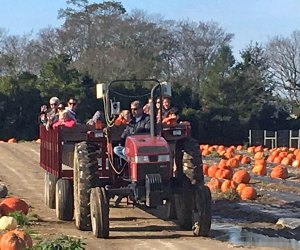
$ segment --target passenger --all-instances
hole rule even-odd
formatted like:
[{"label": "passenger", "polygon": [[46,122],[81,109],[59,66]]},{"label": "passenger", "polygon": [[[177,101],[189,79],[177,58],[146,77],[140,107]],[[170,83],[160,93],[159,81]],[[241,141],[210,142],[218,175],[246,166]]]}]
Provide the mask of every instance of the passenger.
[{"label": "passenger", "polygon": [[131,120],[131,115],[129,110],[122,110],[119,115],[117,119],[115,120],[114,124],[117,126],[125,125],[129,124],[129,123]]},{"label": "passenger", "polygon": [[104,118],[102,112],[98,110],[94,113],[93,117],[86,122],[87,125],[95,125],[97,121],[99,121],[104,122]]},{"label": "passenger", "polygon": [[46,121],[43,122],[46,122],[42,124],[45,124],[47,130],[49,130],[52,125],[53,124],[59,120],[58,110],[58,106],[60,102],[59,98],[55,97],[51,97],[49,101],[50,106],[50,110],[47,111],[46,116]]},{"label": "passenger", "polygon": [[162,118],[164,119],[168,113],[168,111],[172,108],[171,105],[171,101],[170,97],[163,97],[162,100]]},{"label": "passenger", "polygon": [[161,117],[160,113],[161,115],[160,104],[160,98],[157,98],[155,103],[156,111],[156,119],[157,123],[160,123],[161,121]]},{"label": "passenger", "polygon": [[76,108],[77,102],[75,98],[70,98],[67,104],[68,106],[67,105],[66,110],[70,113],[69,115],[72,119],[76,121],[76,114],[75,110]]},{"label": "passenger", "polygon": [[59,126],[64,126],[70,128],[74,127],[76,124],[76,122],[72,116],[71,116],[69,111],[65,110],[61,112],[61,116],[59,120],[60,121],[58,121],[53,124],[53,128],[55,128]]},{"label": "passenger", "polygon": [[152,101],[151,98],[150,99],[149,97],[147,102],[143,107],[143,111],[145,114],[150,115],[150,110],[151,112],[150,107],[150,105]]},{"label": "passenger", "polygon": [[166,113],[166,117],[163,119],[162,123],[165,124],[172,126],[176,126],[174,125],[178,124],[178,118],[179,120],[178,111],[176,108],[172,108]]},{"label": "passenger", "polygon": [[65,105],[62,103],[61,102],[58,106],[58,112],[59,120],[61,120],[63,116],[63,112],[65,111]]},{"label": "passenger", "polygon": [[141,103],[142,102],[135,100],[137,101],[132,102],[131,105],[131,110],[133,118],[131,120],[124,130],[121,136],[121,141],[119,146],[114,147],[114,153],[121,158],[125,160],[127,160],[125,154],[125,146],[124,148],[126,137],[140,132],[148,132],[150,129],[150,117],[143,112],[143,107]]}]

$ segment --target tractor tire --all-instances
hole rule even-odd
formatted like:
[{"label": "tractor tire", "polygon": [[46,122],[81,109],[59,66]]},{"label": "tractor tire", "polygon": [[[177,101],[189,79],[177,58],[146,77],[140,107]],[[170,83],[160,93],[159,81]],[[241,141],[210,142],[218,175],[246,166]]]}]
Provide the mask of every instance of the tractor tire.
[{"label": "tractor tire", "polygon": [[57,178],[53,175],[48,172],[45,173],[44,184],[44,197],[45,205],[51,209],[55,209],[55,193]]},{"label": "tractor tire", "polygon": [[98,158],[100,158],[99,149],[98,145],[94,143],[84,141],[76,144],[74,152],[74,167],[73,171],[74,191],[74,206],[75,224],[78,229],[84,231],[91,231],[92,229],[91,223],[90,206],[90,197],[91,189],[97,186],[98,176],[97,172],[98,168]]},{"label": "tractor tire", "polygon": [[193,234],[196,236],[203,236],[207,237],[209,234],[211,227],[212,214],[211,205],[212,201],[210,189],[206,186],[202,187],[204,188],[197,188],[195,191],[195,205],[194,216]]},{"label": "tractor tire", "polygon": [[97,188],[92,188],[90,196],[91,221],[93,235],[98,238],[108,238],[109,236],[109,201],[107,198],[105,190],[103,187],[95,187]]},{"label": "tractor tire", "polygon": [[178,188],[174,195],[175,199],[176,212],[177,216],[177,221],[180,227],[184,229],[192,229],[193,225],[193,212],[195,209],[195,191],[194,191],[197,186],[204,186],[204,179],[202,167],[202,158],[199,151],[199,145],[195,139],[191,138],[185,138],[178,141],[176,145],[175,152],[175,177],[177,181]]},{"label": "tractor tire", "polygon": [[199,150],[199,144],[195,139],[191,138],[186,138],[179,141],[176,146],[175,159],[179,176],[179,181],[185,182],[189,180],[191,184],[197,184],[204,185],[204,178],[202,166],[202,157]]},{"label": "tractor tire", "polygon": [[68,179],[59,179],[56,183],[56,212],[57,217],[59,220],[70,221],[73,219],[74,213],[74,209],[73,188],[73,181]]},{"label": "tractor tire", "polygon": [[191,190],[181,189],[179,192],[174,194],[177,219],[177,224],[183,229],[187,230],[191,230],[193,225],[192,220],[193,210],[194,204],[193,200],[193,196],[186,195],[191,192],[189,191]]}]

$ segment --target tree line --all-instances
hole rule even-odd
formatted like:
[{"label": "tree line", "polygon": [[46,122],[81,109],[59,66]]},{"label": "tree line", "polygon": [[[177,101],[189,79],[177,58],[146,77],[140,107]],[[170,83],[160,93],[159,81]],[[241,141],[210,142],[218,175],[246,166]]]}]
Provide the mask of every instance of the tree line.
[{"label": "tree line", "polygon": [[47,28],[40,30],[37,34],[9,35],[6,29],[0,28],[0,139],[15,137],[26,140],[38,138],[38,122],[37,117],[41,104],[47,104],[50,97],[57,96],[65,102],[70,97],[75,97],[79,103],[77,111],[80,120],[83,121],[92,116],[95,111],[102,108],[101,102],[96,99],[95,84],[101,82],[107,82],[118,79],[140,79],[155,78],[172,83],[173,92],[172,101],[179,108],[182,118],[192,121],[192,133],[201,143],[224,144],[238,144],[247,142],[248,129],[299,129],[299,119],[291,119],[291,114],[300,101],[300,31],[294,31],[289,38],[278,36],[272,38],[264,45],[252,41],[240,53],[240,60],[236,59],[233,54],[231,44],[234,34],[228,33],[216,22],[196,22],[188,20],[168,20],[158,15],[149,14],[141,10],[133,10],[129,14],[120,2],[106,1],[99,3],[91,3],[87,0],[68,0],[66,8],[59,11],[58,18],[65,20],[60,28]]}]

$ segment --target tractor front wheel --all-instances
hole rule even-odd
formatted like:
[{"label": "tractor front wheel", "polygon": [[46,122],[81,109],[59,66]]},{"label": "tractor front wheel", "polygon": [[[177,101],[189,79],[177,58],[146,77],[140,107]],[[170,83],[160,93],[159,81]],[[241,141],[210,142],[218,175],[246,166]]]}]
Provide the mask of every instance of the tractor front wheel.
[{"label": "tractor front wheel", "polygon": [[93,235],[97,237],[98,238],[108,238],[109,236],[109,202],[106,195],[105,189],[102,187],[97,187],[92,189],[90,196],[91,219]]}]

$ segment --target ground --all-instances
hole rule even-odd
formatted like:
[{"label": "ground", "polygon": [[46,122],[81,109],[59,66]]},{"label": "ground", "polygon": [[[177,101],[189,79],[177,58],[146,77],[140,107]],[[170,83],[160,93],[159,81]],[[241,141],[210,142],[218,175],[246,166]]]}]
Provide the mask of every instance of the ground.
[{"label": "ground", "polygon": [[[241,226],[248,229],[248,237],[252,232],[266,235],[278,233],[274,225],[277,219],[287,212],[294,213],[298,213],[300,199],[295,201],[291,195],[289,204],[273,197],[269,198],[261,198],[261,201],[253,202],[228,201],[226,200],[215,198],[213,204],[213,229],[209,238],[193,237],[191,231],[181,231],[173,222],[165,221],[163,216],[159,213],[159,219],[153,211],[145,211],[139,208],[111,208],[110,213],[111,218],[110,223],[110,239],[106,240],[96,239],[91,232],[83,232],[76,229],[73,222],[63,222],[56,219],[55,211],[48,208],[44,205],[44,170],[39,167],[39,144],[28,142],[10,144],[6,143],[0,143],[0,180],[7,185],[9,190],[9,194],[19,196],[29,203],[32,207],[32,211],[38,215],[41,219],[32,226],[33,231],[39,233],[43,238],[52,237],[63,234],[75,237],[80,237],[86,244],[86,250],[103,249],[204,249],[210,250],[217,249],[229,249],[240,248],[240,245],[236,246],[228,239],[224,238],[230,230],[217,229],[224,222],[232,229]],[[248,244],[256,246],[243,246],[243,249],[276,249],[276,247],[283,249],[280,245],[271,245],[271,247],[257,247],[259,244],[253,244],[248,239]],[[299,195],[297,189],[289,194]],[[270,204],[271,198],[277,202]],[[270,185],[261,181],[262,185]],[[220,241],[215,239],[222,239],[226,241]],[[291,236],[289,231],[287,236]]]}]

